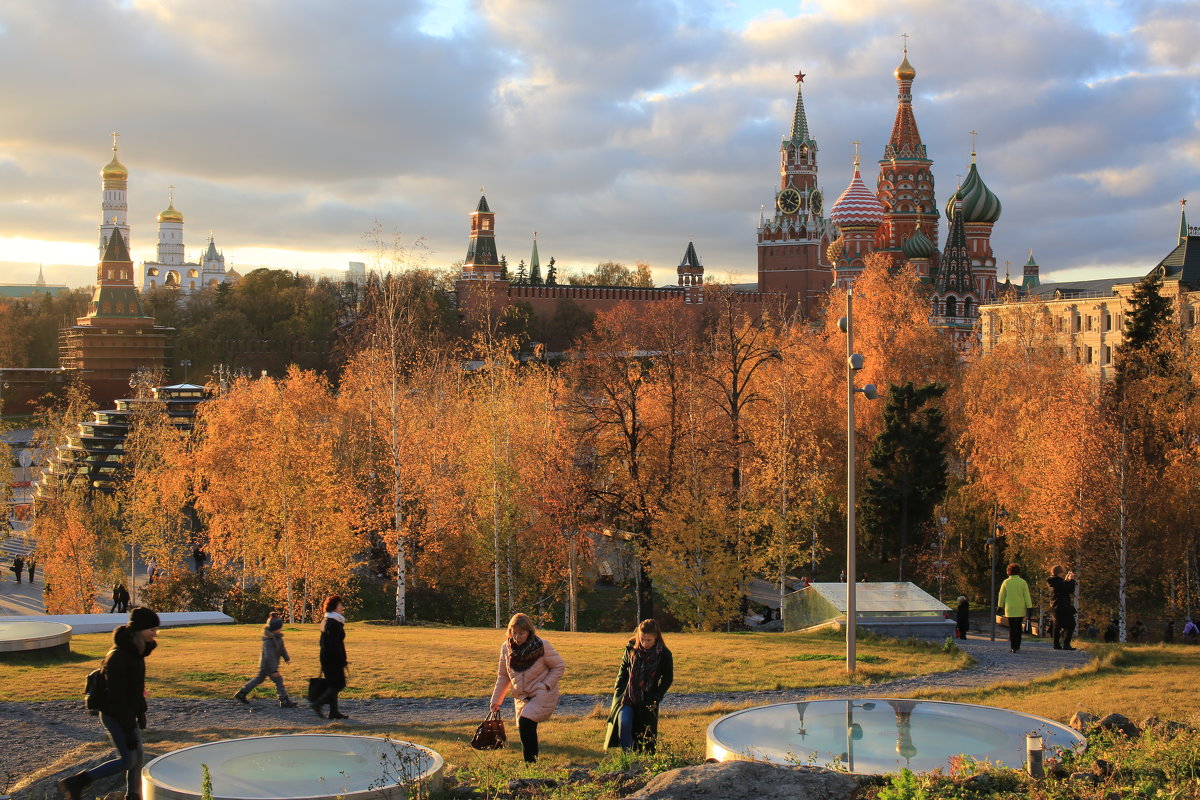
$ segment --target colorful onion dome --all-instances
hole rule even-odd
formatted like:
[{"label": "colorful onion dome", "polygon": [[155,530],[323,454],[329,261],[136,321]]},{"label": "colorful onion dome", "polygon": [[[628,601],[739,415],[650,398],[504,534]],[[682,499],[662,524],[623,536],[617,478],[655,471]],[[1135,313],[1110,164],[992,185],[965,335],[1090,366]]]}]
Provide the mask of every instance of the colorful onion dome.
[{"label": "colorful onion dome", "polygon": [[906,80],[910,81],[914,79],[916,75],[915,70],[909,62],[907,58],[907,52],[905,49],[903,61],[894,72],[896,79],[901,80]]},{"label": "colorful onion dome", "polygon": [[169,203],[169,207],[157,215],[157,220],[159,223],[168,222],[184,223],[183,214],[174,208],[173,201]]},{"label": "colorful onion dome", "polygon": [[829,243],[826,253],[828,259],[830,263],[836,265],[841,259],[844,253],[844,238],[840,236]]},{"label": "colorful onion dome", "polygon": [[1002,208],[999,199],[983,182],[973,160],[966,178],[955,194],[950,197],[946,206],[947,217],[952,219],[954,214],[956,198],[961,198],[965,223],[995,223],[1000,217]]},{"label": "colorful onion dome", "polygon": [[115,146],[114,148],[112,160],[102,168],[102,179],[107,180],[127,180],[128,176],[128,170],[118,159]]},{"label": "colorful onion dome", "polygon": [[868,189],[862,180],[856,161],[854,174],[849,185],[830,209],[830,219],[838,228],[851,227],[875,227],[882,223],[884,216],[884,207],[873,192]]},{"label": "colorful onion dome", "polygon": [[932,259],[936,251],[936,245],[922,232],[919,223],[912,236],[904,242],[901,249],[908,260],[927,259]]}]

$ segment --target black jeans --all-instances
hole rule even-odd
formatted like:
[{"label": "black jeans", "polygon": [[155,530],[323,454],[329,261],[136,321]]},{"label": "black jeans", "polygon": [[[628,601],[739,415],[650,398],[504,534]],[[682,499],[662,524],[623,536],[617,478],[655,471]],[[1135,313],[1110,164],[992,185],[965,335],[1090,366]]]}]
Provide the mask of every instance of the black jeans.
[{"label": "black jeans", "polygon": [[101,714],[100,718],[118,754],[116,758],[89,770],[85,774],[89,782],[116,774],[123,771],[126,773],[126,797],[141,797],[141,773],[143,761],[143,747],[141,733],[136,727],[131,731],[125,730],[116,718],[106,714]]},{"label": "black jeans", "polygon": [[538,722],[522,717],[518,718],[519,735],[523,750],[523,756],[526,763],[536,763],[539,753],[539,744],[537,730]]},{"label": "black jeans", "polygon": [[1010,646],[1013,651],[1020,651],[1023,628],[1024,617],[1007,617],[1009,632]]},{"label": "black jeans", "polygon": [[[1066,648],[1071,646],[1072,638],[1076,628],[1075,614],[1068,616],[1064,615],[1061,619],[1056,617],[1054,624],[1053,643],[1055,648],[1063,647]],[[1060,634],[1062,639],[1060,646]]]}]

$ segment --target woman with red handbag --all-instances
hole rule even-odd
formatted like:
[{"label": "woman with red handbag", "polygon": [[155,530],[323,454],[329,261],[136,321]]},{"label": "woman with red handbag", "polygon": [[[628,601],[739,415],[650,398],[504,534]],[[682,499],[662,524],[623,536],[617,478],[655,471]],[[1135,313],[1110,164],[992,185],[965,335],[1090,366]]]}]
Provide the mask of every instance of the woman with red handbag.
[{"label": "woman with red handbag", "polygon": [[511,691],[513,696],[518,727],[525,763],[533,763],[538,759],[539,749],[537,725],[551,717],[559,701],[559,682],[565,670],[565,663],[552,645],[539,637],[531,619],[526,614],[518,613],[509,621],[506,639],[500,649],[497,679],[490,703],[490,709],[494,712],[499,710],[505,697]]}]

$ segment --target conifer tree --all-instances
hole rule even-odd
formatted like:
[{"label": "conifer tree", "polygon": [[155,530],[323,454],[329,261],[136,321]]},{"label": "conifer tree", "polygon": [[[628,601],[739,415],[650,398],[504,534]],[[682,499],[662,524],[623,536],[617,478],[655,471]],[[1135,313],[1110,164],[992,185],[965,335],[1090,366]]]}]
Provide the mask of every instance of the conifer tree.
[{"label": "conifer tree", "polygon": [[507,259],[505,255],[501,254],[499,261],[500,267],[500,280],[509,280]]},{"label": "conifer tree", "polygon": [[555,265],[555,260],[552,256],[549,260],[547,273],[545,281],[545,285],[550,286],[557,286],[557,273]]},{"label": "conifer tree", "polygon": [[881,559],[887,560],[892,537],[896,536],[895,551],[899,561],[898,580],[904,581],[904,558],[913,532],[921,530],[932,520],[935,507],[943,498],[947,484],[947,466],[943,436],[945,429],[941,410],[935,403],[947,390],[946,384],[934,382],[917,387],[910,381],[901,385],[891,384],[883,415],[884,428],[877,437],[869,457],[871,470],[862,496],[863,527],[879,543]]},{"label": "conifer tree", "polygon": [[524,260],[522,258],[519,262],[514,282],[514,285],[527,285],[529,281]]},{"label": "conifer tree", "polygon": [[1127,314],[1123,331],[1123,340],[1116,353],[1114,389],[1119,396],[1130,380],[1151,376],[1164,377],[1170,369],[1170,356],[1163,344],[1163,335],[1170,323],[1173,312],[1170,299],[1163,296],[1161,290],[1163,285],[1162,276],[1155,270],[1136,284],[1130,299],[1131,306]]}]

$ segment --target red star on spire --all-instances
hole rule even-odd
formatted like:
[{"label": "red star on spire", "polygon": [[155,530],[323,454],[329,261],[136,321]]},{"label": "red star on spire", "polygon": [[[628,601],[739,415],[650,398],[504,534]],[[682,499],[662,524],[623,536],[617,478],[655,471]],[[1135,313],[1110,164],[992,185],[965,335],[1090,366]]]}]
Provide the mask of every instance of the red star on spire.
[{"label": "red star on spire", "polygon": [[797,83],[803,83],[805,77],[805,73],[799,72],[794,75],[796,79]]}]

